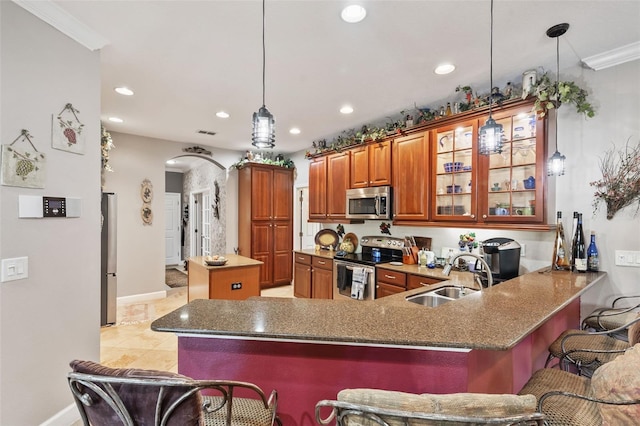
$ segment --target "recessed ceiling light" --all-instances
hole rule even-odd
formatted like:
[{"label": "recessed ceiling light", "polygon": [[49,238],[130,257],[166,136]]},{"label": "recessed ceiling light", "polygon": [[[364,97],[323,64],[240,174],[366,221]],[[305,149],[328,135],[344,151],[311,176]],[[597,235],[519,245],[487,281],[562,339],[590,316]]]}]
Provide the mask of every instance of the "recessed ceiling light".
[{"label": "recessed ceiling light", "polygon": [[124,120],[120,118],[116,117],[109,117],[108,120],[115,123],[123,123]]},{"label": "recessed ceiling light", "polygon": [[296,135],[301,133],[300,129],[295,127],[293,128],[291,128],[289,132],[291,133],[289,134],[293,134]]},{"label": "recessed ceiling light", "polygon": [[229,114],[224,111],[220,111],[216,113],[216,116],[220,118],[228,118],[229,116]]},{"label": "recessed ceiling light", "polygon": [[126,87],[116,87],[114,90],[118,93],[122,95],[128,96],[132,96],[134,93],[132,90]]},{"label": "recessed ceiling light", "polygon": [[341,113],[344,114],[350,114],[354,111],[352,107],[348,105],[344,105],[340,110]]},{"label": "recessed ceiling light", "polygon": [[350,23],[357,23],[361,21],[365,18],[366,14],[366,9],[360,5],[353,4],[348,6],[343,9],[341,13],[341,17],[345,22]]},{"label": "recessed ceiling light", "polygon": [[437,66],[434,71],[436,74],[443,75],[448,74],[454,71],[456,67],[452,64],[445,63]]}]

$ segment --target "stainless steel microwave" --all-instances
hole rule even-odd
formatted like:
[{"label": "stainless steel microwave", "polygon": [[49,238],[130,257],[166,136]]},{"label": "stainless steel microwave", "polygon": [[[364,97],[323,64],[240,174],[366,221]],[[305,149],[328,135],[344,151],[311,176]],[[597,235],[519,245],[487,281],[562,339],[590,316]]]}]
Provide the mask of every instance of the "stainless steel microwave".
[{"label": "stainless steel microwave", "polygon": [[392,188],[387,186],[351,189],[347,189],[346,196],[346,218],[353,219],[374,219],[387,220],[391,219],[391,204]]}]

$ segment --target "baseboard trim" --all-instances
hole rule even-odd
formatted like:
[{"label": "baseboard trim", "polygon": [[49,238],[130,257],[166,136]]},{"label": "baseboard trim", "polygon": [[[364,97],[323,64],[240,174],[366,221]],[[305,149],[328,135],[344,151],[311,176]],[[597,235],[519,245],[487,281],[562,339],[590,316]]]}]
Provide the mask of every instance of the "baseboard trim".
[{"label": "baseboard trim", "polygon": [[140,302],[144,302],[153,300],[162,299],[167,297],[167,290],[162,290],[164,291],[160,291],[142,294],[127,296],[117,297],[117,304],[124,304]]},{"label": "baseboard trim", "polygon": [[75,402],[66,407],[47,420],[40,424],[40,426],[69,426],[81,421],[81,417],[75,404]]}]

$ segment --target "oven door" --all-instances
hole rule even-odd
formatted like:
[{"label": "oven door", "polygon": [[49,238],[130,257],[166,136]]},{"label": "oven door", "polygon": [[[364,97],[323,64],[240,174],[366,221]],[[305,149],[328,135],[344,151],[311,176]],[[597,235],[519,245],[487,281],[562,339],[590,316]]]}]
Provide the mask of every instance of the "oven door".
[{"label": "oven door", "polygon": [[334,258],[334,280],[333,299],[339,299],[362,300],[371,300],[375,299],[375,268],[373,267],[351,262],[336,260]]}]

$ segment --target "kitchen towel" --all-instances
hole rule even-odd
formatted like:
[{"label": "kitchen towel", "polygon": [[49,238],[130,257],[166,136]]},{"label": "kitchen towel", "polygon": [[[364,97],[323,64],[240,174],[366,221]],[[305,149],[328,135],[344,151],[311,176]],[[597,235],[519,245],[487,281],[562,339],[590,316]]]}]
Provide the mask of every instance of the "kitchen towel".
[{"label": "kitchen towel", "polygon": [[353,268],[353,273],[351,290],[351,298],[361,300],[363,300],[364,295],[365,287],[367,283],[368,276],[368,272],[363,268]]}]

